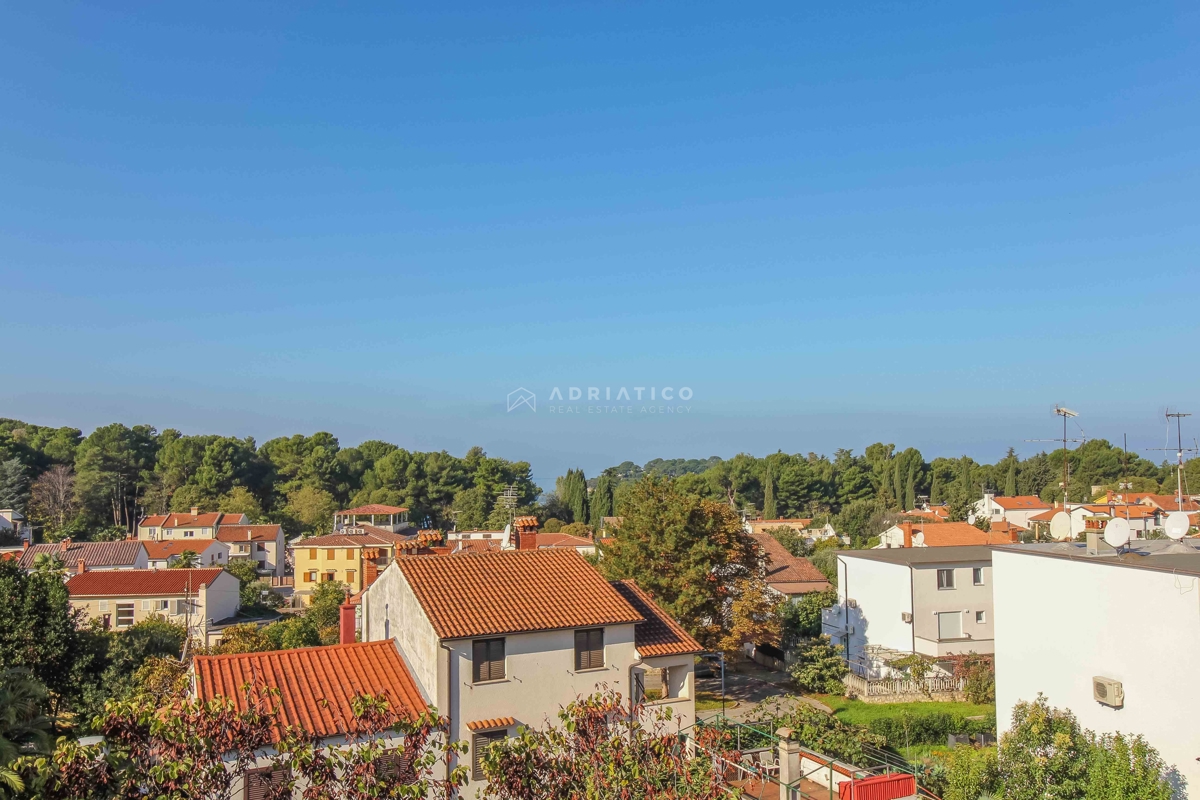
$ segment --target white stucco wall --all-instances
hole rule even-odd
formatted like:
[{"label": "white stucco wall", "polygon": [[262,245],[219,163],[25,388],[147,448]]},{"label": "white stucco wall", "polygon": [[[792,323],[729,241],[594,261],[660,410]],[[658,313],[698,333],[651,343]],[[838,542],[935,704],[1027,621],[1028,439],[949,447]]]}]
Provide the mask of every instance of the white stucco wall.
[{"label": "white stucco wall", "polygon": [[[1140,733],[1188,780],[1192,796],[1200,795],[1200,737],[1196,722],[1200,717],[1200,698],[1187,679],[1200,661],[1200,581],[1196,577],[1107,565],[1084,559],[1070,560],[997,550],[993,552],[998,723],[1002,732],[1011,724],[1011,710],[1019,700],[1034,700],[1040,691],[1052,706],[1071,709],[1082,725],[1098,732]],[[1108,708],[1092,699],[1092,678],[1098,675],[1122,681],[1126,700],[1123,709]]]},{"label": "white stucco wall", "polygon": [[[838,555],[838,604],[823,613],[823,632],[834,637],[835,641],[847,646],[847,656],[852,659],[860,656],[866,645],[879,645],[903,651],[912,651],[912,627],[902,619],[902,612],[913,613],[909,566],[853,557],[849,555]],[[835,638],[843,634],[847,621],[854,630],[848,642]],[[847,607],[847,597],[857,602],[857,608]]]},{"label": "white stucco wall", "polygon": [[237,578],[229,573],[222,570],[210,584],[202,588],[199,594],[202,605],[202,615],[205,620],[214,622],[233,617],[240,607],[240,584]]},{"label": "white stucco wall", "polygon": [[[362,596],[362,641],[375,641],[393,638],[427,701],[438,706],[438,638],[429,620],[397,565],[393,561]],[[439,711],[444,713],[445,709],[439,705]]]},{"label": "white stucco wall", "polygon": [[[912,572],[914,603],[914,632],[916,639],[916,651],[934,657],[971,652],[992,653],[994,648],[994,620],[992,586],[992,567],[985,561],[963,561],[949,564],[914,565]],[[938,612],[956,612],[961,614],[964,639],[956,641],[939,641]],[[937,574],[938,569],[954,569],[955,589],[938,589]],[[973,580],[973,571],[976,567],[983,570],[983,585],[975,586]],[[976,622],[976,612],[984,612],[984,622]]]}]

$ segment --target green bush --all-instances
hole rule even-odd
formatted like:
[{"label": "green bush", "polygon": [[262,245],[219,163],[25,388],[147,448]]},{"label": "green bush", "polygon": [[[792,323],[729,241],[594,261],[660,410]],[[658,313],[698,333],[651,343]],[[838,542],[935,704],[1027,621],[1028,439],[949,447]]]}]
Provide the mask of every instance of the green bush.
[{"label": "green bush", "polygon": [[995,790],[999,787],[999,772],[996,748],[976,748],[968,746],[957,746],[950,754],[947,765],[945,786],[942,794],[943,800],[977,800],[983,793]]},{"label": "green bush", "polygon": [[789,673],[801,691],[837,694],[844,691],[843,677],[847,674],[842,646],[833,644],[827,635],[800,642],[795,652],[795,661],[789,668]]},{"label": "green bush", "polygon": [[867,725],[871,731],[884,737],[892,748],[923,744],[932,745],[946,745],[948,736],[952,734],[971,734],[990,733],[994,735],[996,731],[996,717],[994,712],[979,720],[968,720],[964,715],[935,711],[922,711],[912,712],[905,710],[894,716],[883,717],[871,720]]}]

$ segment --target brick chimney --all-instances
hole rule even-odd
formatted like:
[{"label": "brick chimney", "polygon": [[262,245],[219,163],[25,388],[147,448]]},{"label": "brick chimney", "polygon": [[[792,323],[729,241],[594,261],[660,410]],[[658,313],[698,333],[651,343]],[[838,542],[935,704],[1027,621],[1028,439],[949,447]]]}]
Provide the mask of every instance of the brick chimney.
[{"label": "brick chimney", "polygon": [[65,553],[68,549],[71,543],[70,537],[69,537],[62,540],[60,544],[60,550]]},{"label": "brick chimney", "polygon": [[84,559],[80,558],[77,563],[77,574],[83,574],[86,570],[86,564]]},{"label": "brick chimney", "polygon": [[199,515],[199,507],[194,506],[190,508],[190,514],[194,517]]},{"label": "brick chimney", "polygon": [[518,550],[537,550],[537,531],[536,518],[532,518],[534,524],[528,524],[523,518],[520,523],[514,522],[516,534],[516,546]]},{"label": "brick chimney", "polygon": [[908,548],[912,548],[913,544],[913,523],[900,523],[903,534],[903,547]]},{"label": "brick chimney", "polygon": [[378,567],[374,560],[366,559],[363,565],[363,585],[364,589],[370,586],[377,580],[379,571]]},{"label": "brick chimney", "polygon": [[356,642],[356,607],[347,601],[339,606],[339,644],[351,644]]}]

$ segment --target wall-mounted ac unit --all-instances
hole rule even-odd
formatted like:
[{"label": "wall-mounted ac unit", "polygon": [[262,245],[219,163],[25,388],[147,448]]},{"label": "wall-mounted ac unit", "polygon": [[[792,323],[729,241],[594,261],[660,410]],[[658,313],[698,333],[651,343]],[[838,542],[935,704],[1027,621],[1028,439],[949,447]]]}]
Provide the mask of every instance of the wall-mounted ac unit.
[{"label": "wall-mounted ac unit", "polygon": [[1101,704],[1115,708],[1123,708],[1124,700],[1123,684],[1119,681],[1107,677],[1095,676],[1093,680],[1093,698]]},{"label": "wall-mounted ac unit", "polygon": [[902,612],[901,614],[902,622],[911,624],[913,620],[913,615],[909,612]]}]

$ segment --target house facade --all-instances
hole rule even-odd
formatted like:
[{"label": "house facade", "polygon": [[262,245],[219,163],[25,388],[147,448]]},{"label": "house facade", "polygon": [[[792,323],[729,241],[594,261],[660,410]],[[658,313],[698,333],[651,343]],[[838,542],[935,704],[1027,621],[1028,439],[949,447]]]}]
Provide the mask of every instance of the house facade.
[{"label": "house facade", "polygon": [[216,539],[228,548],[228,559],[254,561],[259,575],[280,577],[286,574],[287,563],[286,554],[286,543],[282,526],[278,524],[255,524],[235,523],[227,524],[223,522],[217,528]]},{"label": "house facade", "polygon": [[372,584],[379,574],[402,552],[419,548],[422,544],[420,536],[398,534],[386,529],[364,524],[354,527],[345,527],[334,533],[300,540],[293,545],[292,552],[294,567],[294,589],[296,596],[307,602],[315,588],[322,583],[330,581],[344,582],[355,595]]},{"label": "house facade", "polygon": [[[702,648],[635,586],[628,582],[608,583],[572,549],[526,549],[492,553],[403,557],[390,565],[361,597],[363,641],[395,641],[426,700],[451,718],[451,738],[468,740],[472,755],[495,739],[514,735],[518,726],[540,727],[555,721],[561,707],[604,686],[645,699],[651,708],[669,707],[680,730],[694,723],[694,657]],[[472,796],[483,780],[478,763],[471,761],[471,780],[463,796]]]},{"label": "house facade", "polygon": [[169,569],[189,550],[197,555],[196,567],[222,566],[228,562],[229,546],[215,539],[209,540],[202,539],[193,541],[181,540],[171,540],[159,541],[141,540],[136,543],[143,548],[147,555],[147,566],[152,569]]},{"label": "house facade", "polygon": [[122,630],[155,615],[186,625],[192,634],[208,643],[213,624],[234,617],[240,607],[238,578],[220,568],[193,569],[84,571],[71,577],[66,583],[72,607],[81,610],[91,619],[99,620],[106,629]]},{"label": "house facade", "polygon": [[[1200,785],[1200,748],[1194,733],[1200,713],[1200,698],[1179,681],[1200,663],[1200,638],[1197,634],[1197,599],[1200,595],[1200,555],[1189,542],[1141,541],[1122,554],[1100,548],[1090,556],[1087,543],[1042,543],[993,549],[997,717],[1001,733],[1010,726],[1014,704],[1045,695],[1050,705],[1070,709],[1082,725],[1099,733],[1141,734],[1194,789]],[[1095,689],[1096,678],[1120,682],[1123,699],[1106,691],[1110,703],[1098,702]]]},{"label": "house facade", "polygon": [[1027,529],[1031,517],[1051,509],[1051,504],[1036,496],[1016,496],[1008,497],[985,493],[983,499],[975,504],[974,513],[976,518],[982,516],[994,523],[1002,521]]},{"label": "house facade", "polygon": [[991,548],[983,546],[950,546],[942,547],[847,551],[838,553],[838,603],[822,613],[822,632],[844,647],[849,664],[867,672],[875,668],[873,653],[889,651],[904,654],[917,653],[935,658],[966,653],[991,653],[994,647]]},{"label": "house facade", "polygon": [[19,566],[27,571],[35,569],[41,555],[55,558],[69,574],[76,574],[81,568],[92,571],[146,569],[149,565],[148,556],[141,542],[134,540],[126,540],[106,542],[74,542],[69,538],[56,543],[25,546],[20,555]]},{"label": "house facade", "polygon": [[21,513],[13,509],[0,509],[0,529],[19,539],[22,544],[32,544],[32,527]]},{"label": "house facade", "polygon": [[913,548],[935,547],[1008,544],[1019,541],[1019,530],[1007,527],[1004,531],[983,531],[966,522],[902,522],[886,530],[880,537],[880,542],[875,549]]}]

